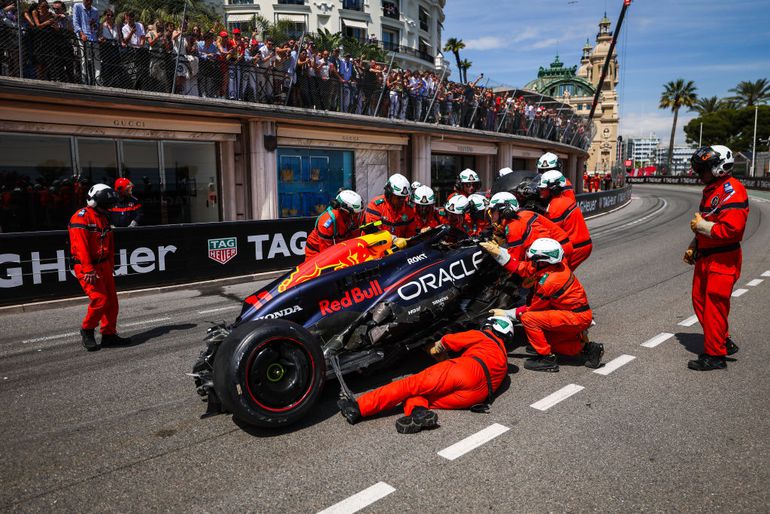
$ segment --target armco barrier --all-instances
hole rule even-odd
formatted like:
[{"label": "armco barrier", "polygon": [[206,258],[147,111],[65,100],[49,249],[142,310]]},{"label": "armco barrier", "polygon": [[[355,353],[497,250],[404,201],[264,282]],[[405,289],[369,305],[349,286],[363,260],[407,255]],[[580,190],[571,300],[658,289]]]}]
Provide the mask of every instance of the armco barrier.
[{"label": "armco barrier", "polygon": [[[116,252],[115,270],[117,287],[119,291],[193,282],[287,269],[303,260],[305,240],[313,225],[314,218],[172,225],[115,230]],[[66,230],[45,232],[0,234],[0,306],[57,299],[83,295],[80,287],[69,268]],[[626,203],[630,198],[630,186],[622,189],[578,195],[578,203],[586,216],[610,210]]]},{"label": "armco barrier", "polygon": [[[628,183],[637,184],[668,184],[691,185],[702,185],[699,178],[687,176],[651,176],[647,177],[629,177],[626,179]],[[766,178],[758,178],[736,177],[746,188],[760,190],[770,190],[770,179]]]}]

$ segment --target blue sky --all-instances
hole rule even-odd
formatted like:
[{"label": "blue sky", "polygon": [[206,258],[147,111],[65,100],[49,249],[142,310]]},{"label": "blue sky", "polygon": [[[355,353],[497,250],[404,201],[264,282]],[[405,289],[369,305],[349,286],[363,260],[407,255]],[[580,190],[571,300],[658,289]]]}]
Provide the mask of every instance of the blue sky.
[{"label": "blue sky", "polygon": [[[663,83],[679,78],[695,81],[699,96],[729,96],[728,90],[742,80],[770,79],[770,0],[635,0],[627,11],[617,49],[621,69],[619,86],[621,123],[620,132],[624,137],[643,136],[652,131],[666,142],[670,136],[672,113],[657,109]],[[463,38],[467,46],[461,56],[473,62],[469,79],[482,72],[494,82],[520,87],[535,78],[539,66],[549,66],[557,52],[566,66],[578,64],[586,37],[594,44],[599,22],[605,10],[615,26],[623,0],[446,0],[443,40],[453,37]],[[695,115],[683,110],[679,117],[676,142],[684,142],[683,126]]]}]

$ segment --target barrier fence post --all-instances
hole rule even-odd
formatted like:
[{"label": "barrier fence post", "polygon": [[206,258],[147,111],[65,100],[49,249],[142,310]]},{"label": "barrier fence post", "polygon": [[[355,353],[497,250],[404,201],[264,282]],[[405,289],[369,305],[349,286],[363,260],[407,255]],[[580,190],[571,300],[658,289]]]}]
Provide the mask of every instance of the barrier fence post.
[{"label": "barrier fence post", "polygon": [[22,33],[22,24],[21,26],[22,14],[20,0],[16,0],[17,33],[18,55],[19,78],[23,78],[23,56]]},{"label": "barrier fence post", "polygon": [[439,90],[444,80],[446,73],[448,67],[444,66],[444,70],[442,71],[442,75],[440,80],[436,85],[436,89],[425,116],[423,122],[427,122],[429,116],[432,111],[433,106],[437,97]]},{"label": "barrier fence post", "polygon": [[179,29],[179,40],[176,49],[176,53],[174,69],[174,73],[172,83],[171,94],[175,94],[176,90],[177,75],[182,44],[184,43],[184,33],[186,21],[187,0],[184,1],[183,11]]},{"label": "barrier fence post", "polygon": [[374,113],[373,114],[374,117],[377,117],[378,115],[381,102],[386,86],[386,78],[390,73],[395,56],[395,52],[392,52],[390,62],[386,70],[383,70],[383,83]]},{"label": "barrier fence post", "polygon": [[489,78],[487,78],[485,82],[485,84],[482,88],[480,97],[476,102],[470,121],[470,126],[465,128],[473,128],[473,127],[475,123],[475,118],[478,107],[480,103],[483,99],[484,92],[486,89],[489,82]]},{"label": "barrier fence post", "polygon": [[288,89],[285,100],[284,105],[288,105],[293,87],[296,80],[296,69],[298,60],[304,44],[305,32],[303,32],[297,46],[296,55],[293,65],[290,70],[289,77],[290,77]]}]

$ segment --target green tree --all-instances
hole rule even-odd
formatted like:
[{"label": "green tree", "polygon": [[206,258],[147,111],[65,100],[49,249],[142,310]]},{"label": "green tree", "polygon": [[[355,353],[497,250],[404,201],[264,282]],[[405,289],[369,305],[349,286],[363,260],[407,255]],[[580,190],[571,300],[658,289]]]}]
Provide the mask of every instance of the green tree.
[{"label": "green tree", "polygon": [[701,116],[702,115],[718,111],[726,107],[726,103],[721,99],[716,96],[704,97],[698,98],[694,106],[690,108],[690,111],[698,112]]},{"label": "green tree", "polygon": [[462,82],[463,70],[461,66],[460,51],[465,48],[465,44],[462,39],[453,38],[449,38],[446,42],[443,49],[446,52],[451,52],[455,58],[459,76],[458,80]]},{"label": "green tree", "polygon": [[468,69],[472,67],[472,62],[467,59],[463,59],[460,63],[461,69],[461,74],[462,82],[467,83],[468,81],[467,77],[467,73]]},{"label": "green tree", "polygon": [[[317,33],[310,36],[312,40],[314,48],[318,51],[323,51],[325,50],[331,52],[333,49],[338,48],[343,45],[343,41],[344,39],[341,32],[333,33],[327,29],[321,28]],[[353,55],[357,55],[352,50],[348,50],[347,45],[345,49]]]},{"label": "green tree", "polygon": [[208,30],[215,27],[221,26],[221,21],[214,9],[201,0],[115,0],[114,5],[118,27],[122,25],[126,11],[132,11],[136,14],[139,21],[146,25],[154,23],[158,20],[179,26],[186,1],[187,9],[186,15],[190,26],[197,25],[201,26],[202,30]]},{"label": "green tree", "polygon": [[674,142],[679,109],[682,107],[693,107],[697,99],[696,87],[692,81],[686,81],[683,79],[678,79],[664,84],[664,90],[660,98],[659,109],[671,109],[674,114],[667,158],[667,170],[671,170],[671,166],[674,146]]},{"label": "green tree", "polygon": [[[698,140],[701,122],[703,125],[702,145],[724,144],[736,152],[743,152],[752,150],[755,109],[751,107],[745,107],[737,110],[731,109],[724,109],[702,115],[690,121],[684,128],[688,143],[696,143]],[[763,150],[758,140],[770,137],[770,106],[759,106],[757,114],[757,151]]]},{"label": "green tree", "polygon": [[732,98],[742,107],[750,107],[759,104],[763,104],[770,100],[770,83],[765,78],[754,81],[741,81],[736,87],[729,90],[731,92],[736,94]]}]

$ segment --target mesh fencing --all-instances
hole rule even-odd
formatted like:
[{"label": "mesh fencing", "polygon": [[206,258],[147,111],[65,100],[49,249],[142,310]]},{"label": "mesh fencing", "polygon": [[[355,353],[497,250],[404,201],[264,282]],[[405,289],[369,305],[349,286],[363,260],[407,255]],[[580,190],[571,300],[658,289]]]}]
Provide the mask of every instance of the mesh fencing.
[{"label": "mesh fencing", "polygon": [[594,125],[566,104],[534,92],[512,88],[502,93],[482,85],[450,82],[428,73],[421,81],[409,70],[384,71],[388,63],[369,63],[354,59],[336,67],[329,64],[333,59],[317,61],[308,58],[298,44],[291,48],[287,44],[274,48],[245,41],[219,40],[194,34],[165,33],[155,38],[151,46],[131,32],[103,30],[96,41],[83,41],[67,28],[21,28],[6,19],[0,25],[0,75],[50,81],[271,104],[468,128],[526,136],[588,149],[594,136]]}]

